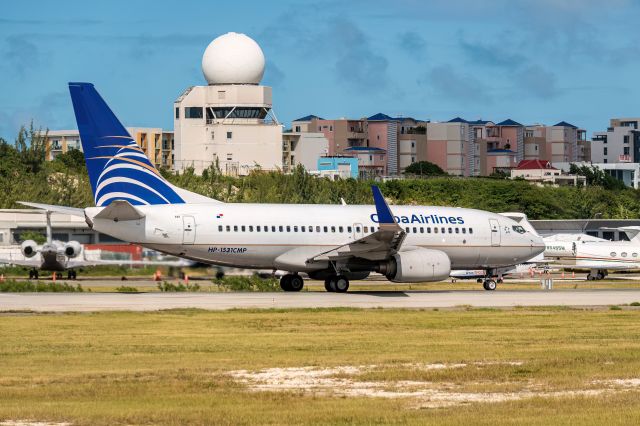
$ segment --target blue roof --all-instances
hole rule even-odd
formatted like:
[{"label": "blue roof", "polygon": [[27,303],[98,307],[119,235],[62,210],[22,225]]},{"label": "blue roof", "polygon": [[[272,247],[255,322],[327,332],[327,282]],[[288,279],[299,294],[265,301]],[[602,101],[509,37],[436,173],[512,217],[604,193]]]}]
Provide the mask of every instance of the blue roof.
[{"label": "blue roof", "polygon": [[398,121],[409,120],[418,121],[411,117],[392,117],[387,115],[383,113],[377,113],[367,118],[367,120],[372,121]]},{"label": "blue roof", "polygon": [[520,127],[523,126],[523,125],[511,119],[507,119],[499,123],[497,123],[497,126],[516,126]]},{"label": "blue roof", "polygon": [[553,126],[565,127],[568,127],[576,129],[577,127],[565,121],[562,121],[558,123]]},{"label": "blue roof", "polygon": [[292,121],[299,122],[303,122],[310,121],[313,119],[315,119],[324,120],[324,119],[315,115],[308,115],[306,116]]},{"label": "blue roof", "polygon": [[347,151],[381,151],[386,152],[384,149],[375,147],[361,147],[355,146],[357,147],[351,147],[344,150]]},{"label": "blue roof", "polygon": [[488,150],[487,153],[507,153],[516,154],[516,152],[508,149],[491,149],[493,150]]},{"label": "blue roof", "polygon": [[447,122],[454,123],[468,123],[468,121],[460,117],[456,117],[452,119]]}]

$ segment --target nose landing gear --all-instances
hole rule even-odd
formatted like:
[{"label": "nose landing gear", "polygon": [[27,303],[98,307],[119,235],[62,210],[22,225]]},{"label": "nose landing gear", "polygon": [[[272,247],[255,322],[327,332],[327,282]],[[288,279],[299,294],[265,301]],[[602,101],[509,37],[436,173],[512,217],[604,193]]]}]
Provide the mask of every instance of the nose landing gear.
[{"label": "nose landing gear", "polygon": [[488,291],[492,291],[496,290],[497,286],[496,282],[493,278],[495,272],[496,271],[492,269],[488,269],[487,272],[485,279],[483,282],[483,288]]}]

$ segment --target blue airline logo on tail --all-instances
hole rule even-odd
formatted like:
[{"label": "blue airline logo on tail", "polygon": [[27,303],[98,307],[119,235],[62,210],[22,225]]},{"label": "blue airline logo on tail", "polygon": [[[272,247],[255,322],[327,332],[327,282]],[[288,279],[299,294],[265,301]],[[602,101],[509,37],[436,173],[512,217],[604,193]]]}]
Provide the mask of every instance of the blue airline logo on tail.
[{"label": "blue airline logo on tail", "polygon": [[69,83],[70,91],[88,171],[94,195],[96,206],[106,206],[115,200],[125,200],[134,205],[148,205],[184,203],[182,199],[160,174],[95,89],[91,83]]}]

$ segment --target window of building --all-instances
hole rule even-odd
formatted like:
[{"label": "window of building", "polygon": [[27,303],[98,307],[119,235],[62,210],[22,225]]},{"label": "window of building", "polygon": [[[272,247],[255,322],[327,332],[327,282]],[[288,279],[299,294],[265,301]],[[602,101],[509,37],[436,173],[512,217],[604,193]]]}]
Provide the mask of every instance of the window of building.
[{"label": "window of building", "polygon": [[226,131],[227,137],[227,139],[232,139],[232,133],[233,132],[229,131],[227,133]]},{"label": "window of building", "polygon": [[227,161],[232,161],[233,159],[233,154],[231,153],[227,153],[227,157],[226,155]]},{"label": "window of building", "polygon": [[301,130],[300,126],[295,126],[295,132],[300,132]]},{"label": "window of building", "polygon": [[630,155],[630,147],[626,146],[624,147],[623,148],[623,154],[626,155]]},{"label": "window of building", "polygon": [[605,156],[608,155],[608,148],[606,147],[603,148],[603,153]]},{"label": "window of building", "polygon": [[329,126],[329,130],[332,131],[333,131],[333,130],[332,126]]},{"label": "window of building", "polygon": [[179,107],[176,107],[175,110],[175,118],[177,119],[181,118],[180,117],[179,111],[180,111]]},{"label": "window of building", "polygon": [[201,107],[185,107],[185,118],[190,119],[202,119],[203,117],[203,108]]}]

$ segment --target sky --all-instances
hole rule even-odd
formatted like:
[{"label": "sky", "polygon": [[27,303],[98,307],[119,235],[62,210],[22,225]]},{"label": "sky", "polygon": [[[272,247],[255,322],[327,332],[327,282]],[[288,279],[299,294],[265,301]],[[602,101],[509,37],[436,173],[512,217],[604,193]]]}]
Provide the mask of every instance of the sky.
[{"label": "sky", "polygon": [[76,129],[67,83],[71,81],[89,81],[94,85],[126,126],[173,128],[172,108],[174,100],[189,86],[206,84],[201,71],[201,55],[213,38],[230,31],[245,33],[258,42],[266,56],[266,69],[262,84],[273,86],[273,108],[277,118],[287,126],[292,120],[312,113],[325,118],[358,118],[380,113],[442,122],[457,116],[498,121],[510,118],[525,124],[567,121],[591,132],[605,130],[611,117],[640,116],[640,28],[637,17],[640,12],[640,0],[453,0],[245,1],[190,0],[30,1],[0,0],[0,136],[12,142],[20,126],[33,120],[37,127],[52,129]]}]

